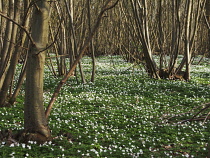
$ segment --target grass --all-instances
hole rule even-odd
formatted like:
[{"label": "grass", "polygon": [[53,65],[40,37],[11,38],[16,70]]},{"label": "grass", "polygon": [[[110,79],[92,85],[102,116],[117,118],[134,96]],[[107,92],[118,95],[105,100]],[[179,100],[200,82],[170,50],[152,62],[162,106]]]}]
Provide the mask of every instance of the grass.
[{"label": "grass", "polygon": [[[29,142],[29,144],[13,144],[7,145],[6,140],[0,142],[0,153],[1,157],[82,157],[139,157],[143,158],[154,157],[206,157],[207,153],[207,144],[209,140],[210,125],[209,120],[181,122],[185,120],[192,118],[194,114],[201,110],[204,106],[199,106],[210,101],[210,67],[208,58],[199,66],[193,65],[192,70],[192,80],[189,82],[165,80],[156,80],[145,77],[144,71],[139,67],[125,62],[118,56],[112,57],[101,57],[97,58],[97,67],[95,83],[77,84],[76,79],[72,77],[62,90],[56,103],[49,119],[49,124],[52,134],[55,139],[51,142],[39,145],[34,142]],[[13,108],[0,108],[0,114],[1,120],[0,125],[1,129],[19,130],[23,129],[23,98],[21,95]],[[45,105],[49,102],[53,89],[59,80],[52,77],[50,73],[46,69],[45,84]],[[83,60],[83,66],[87,81],[90,80],[91,70],[91,60],[86,57]],[[206,117],[209,112],[209,109],[199,114]]]}]

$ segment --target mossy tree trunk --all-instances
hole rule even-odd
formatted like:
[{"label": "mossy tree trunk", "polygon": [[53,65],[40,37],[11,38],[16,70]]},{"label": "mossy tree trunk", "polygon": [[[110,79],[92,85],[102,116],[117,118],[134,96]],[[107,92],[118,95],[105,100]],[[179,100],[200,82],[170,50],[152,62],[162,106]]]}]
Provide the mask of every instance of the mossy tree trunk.
[{"label": "mossy tree trunk", "polygon": [[32,33],[33,43],[31,44],[29,53],[26,74],[26,88],[25,92],[26,94],[24,110],[24,129],[26,133],[33,134],[29,137],[26,137],[30,140],[39,141],[40,135],[44,142],[52,137],[51,136],[46,117],[45,116],[43,102],[43,76],[44,72],[45,54],[45,49],[47,44],[48,38],[48,31],[49,9],[49,3],[45,0],[35,1],[35,9],[33,14],[32,27]]}]

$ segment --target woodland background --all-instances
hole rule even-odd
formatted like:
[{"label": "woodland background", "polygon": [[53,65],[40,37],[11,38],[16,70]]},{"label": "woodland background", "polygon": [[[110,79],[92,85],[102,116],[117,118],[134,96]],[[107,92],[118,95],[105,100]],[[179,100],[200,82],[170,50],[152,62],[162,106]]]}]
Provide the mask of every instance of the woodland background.
[{"label": "woodland background", "polygon": [[[78,0],[57,0],[53,1],[41,0],[0,0],[0,103],[0,107],[9,107],[13,106],[20,92],[24,91],[25,95],[24,103],[24,130],[17,136],[11,136],[23,142],[31,140],[44,142],[52,139],[50,130],[48,126],[48,117],[61,89],[71,76],[82,79],[79,82],[83,84],[91,82],[95,83],[96,67],[96,57],[105,56],[121,56],[124,61],[137,65],[141,65],[145,75],[153,79],[182,80],[187,81],[191,81],[191,64],[200,57],[196,64],[202,63],[202,60],[210,57],[210,1],[204,0],[176,0],[172,1],[164,0]],[[57,84],[48,105],[45,111],[44,102],[44,82],[45,65],[49,68],[52,76],[60,79]],[[85,77],[81,60],[85,56],[91,57],[91,77],[88,82]]]}]

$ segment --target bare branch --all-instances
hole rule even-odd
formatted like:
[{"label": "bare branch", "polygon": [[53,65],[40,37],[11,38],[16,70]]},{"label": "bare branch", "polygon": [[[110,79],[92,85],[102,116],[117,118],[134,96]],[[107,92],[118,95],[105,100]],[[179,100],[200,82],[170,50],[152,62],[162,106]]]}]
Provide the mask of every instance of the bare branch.
[{"label": "bare branch", "polygon": [[107,2],[102,9],[98,16],[95,24],[91,33],[85,42],[76,59],[72,65],[71,69],[69,71],[64,77],[58,84],[56,88],[55,89],[50,101],[46,110],[45,113],[46,118],[50,117],[49,116],[54,103],[55,102],[62,87],[66,82],[70,76],[72,76],[73,73],[76,68],[76,67],[86,50],[89,45],[90,42],[99,27],[101,20],[103,16],[104,12],[116,6],[119,1],[119,0],[116,1],[113,5],[108,7],[108,5],[111,0],[107,0]]},{"label": "bare branch", "polygon": [[34,41],[33,40],[33,39],[30,34],[27,30],[26,28],[25,28],[21,25],[12,19],[5,15],[1,12],[0,11],[0,16],[4,17],[5,18],[10,21],[16,25],[25,32],[32,44],[35,45]]}]

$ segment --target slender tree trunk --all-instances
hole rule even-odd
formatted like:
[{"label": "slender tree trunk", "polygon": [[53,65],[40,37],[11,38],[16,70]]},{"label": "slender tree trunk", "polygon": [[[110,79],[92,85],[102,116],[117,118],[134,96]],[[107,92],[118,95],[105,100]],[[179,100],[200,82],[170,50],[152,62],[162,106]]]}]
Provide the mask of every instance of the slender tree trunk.
[{"label": "slender tree trunk", "polygon": [[60,24],[61,26],[59,30],[60,31],[59,38],[58,53],[60,57],[59,56],[58,65],[58,72],[59,76],[61,76],[65,75],[67,70],[66,67],[66,59],[65,55],[67,55],[67,51],[66,34],[67,30],[65,29],[67,28],[63,20],[61,19],[65,19],[65,16],[63,12],[62,11],[61,4],[62,6],[61,2],[56,2],[55,5],[56,3],[56,8],[58,15],[58,19],[60,20]]},{"label": "slender tree trunk", "polygon": [[[2,35],[3,29],[4,31],[3,26],[2,17],[0,17],[0,26],[1,30],[0,31],[0,35]],[[0,12],[3,12],[3,0],[0,0]],[[0,39],[0,51],[2,48],[2,41],[3,41],[1,36]],[[0,54],[1,56],[1,52]]]},{"label": "slender tree trunk", "polygon": [[70,70],[71,68],[71,64],[72,66],[74,59],[75,61],[75,54],[77,54],[77,43],[75,35],[75,32],[73,24],[74,16],[74,12],[73,8],[74,10],[73,6],[74,8],[73,0],[69,0],[69,1],[68,5],[66,0],[65,1],[65,3],[66,5],[69,18],[70,33],[71,33],[70,37],[71,45],[71,51],[69,52],[70,54],[69,53],[70,57]]},{"label": "slender tree trunk", "polygon": [[66,59],[65,61],[66,57],[63,55],[66,55],[66,29],[64,25],[65,24],[61,24],[61,35],[60,40],[61,40],[59,52],[59,55],[61,55],[60,60],[58,72],[59,72],[59,76],[62,76],[66,74]]},{"label": "slender tree trunk", "polygon": [[[95,59],[94,47],[93,43],[93,39],[91,39],[90,43],[89,50],[91,54],[92,62],[92,69],[91,82],[94,82],[96,68]],[[91,0],[87,0],[87,4],[88,14],[88,21],[89,33],[90,35],[92,30],[91,29],[91,19],[90,6]]]},{"label": "slender tree trunk", "polygon": [[[73,11],[74,7],[73,0],[69,0],[67,3],[67,0],[64,0],[66,6],[67,12],[69,19],[70,36],[70,42],[71,47],[69,52],[70,66],[70,70],[75,59],[75,56],[79,55],[78,54],[78,42],[76,41],[80,41],[76,39],[76,36],[75,29],[73,24],[74,20],[73,22],[74,16],[73,17],[74,13],[74,9]],[[78,64],[80,73],[81,76],[82,82],[83,83],[85,84],[86,82],[84,75],[84,74],[83,70],[82,65],[80,60]],[[77,74],[76,75],[76,71],[75,69],[74,75],[76,76]]]},{"label": "slender tree trunk", "polygon": [[187,14],[186,21],[185,36],[185,51],[186,61],[186,65],[185,80],[188,80],[186,81],[190,80],[190,64],[191,54],[190,49],[191,51],[190,46],[190,23],[192,11],[192,4],[191,0],[188,0],[187,5]]},{"label": "slender tree trunk", "polygon": [[87,39],[86,40],[83,46],[74,62],[71,69],[68,72],[65,76],[59,83],[55,89],[55,90],[52,97],[51,98],[50,103],[49,103],[47,108],[45,112],[46,118],[48,118],[52,109],[54,102],[55,102],[62,87],[66,82],[70,76],[72,76],[73,73],[76,67],[86,50],[89,44],[89,43],[95,34],[97,30],[98,29],[103,15],[106,11],[111,9],[115,7],[119,1],[120,0],[116,0],[116,1],[113,5],[109,6],[108,6],[111,1],[112,0],[107,0],[105,4],[102,8],[102,9],[99,14],[93,28],[91,33]]},{"label": "slender tree trunk", "polygon": [[148,2],[146,0],[142,0],[142,7],[139,1],[135,0],[131,0],[132,10],[135,19],[138,32],[139,39],[139,43],[140,41],[142,45],[142,49],[145,57],[146,67],[148,74],[153,78],[160,78],[158,73],[157,72],[157,67],[152,55],[151,43],[150,39],[150,35],[148,21],[148,15],[147,4]]},{"label": "slender tree trunk", "polygon": [[33,15],[32,26],[32,37],[35,42],[31,44],[28,56],[26,75],[26,88],[25,95],[26,93],[24,112],[24,129],[26,133],[33,133],[27,138],[30,140],[41,141],[45,141],[51,138],[51,134],[48,126],[44,111],[43,100],[43,77],[44,71],[45,55],[45,51],[43,51],[46,47],[48,39],[48,32],[49,10],[50,8],[47,0],[36,1],[36,7]]},{"label": "slender tree trunk", "polygon": [[[16,65],[18,62],[20,52],[19,54],[20,47],[19,46],[20,44],[22,47],[22,42],[23,42],[21,38],[22,38],[24,33],[23,30],[19,30],[21,31],[20,35],[21,34],[19,38],[20,38],[21,41],[19,42],[15,48],[15,50],[13,54],[12,53],[13,51],[14,45],[16,38],[18,26],[14,24],[13,23],[13,28],[11,42],[9,49],[8,54],[12,54],[10,65],[6,67],[8,67],[8,71],[4,73],[6,73],[6,74],[2,87],[1,91],[0,92],[0,104],[2,107],[5,103],[7,97],[8,91],[9,88],[14,76],[15,72]],[[21,1],[17,0],[15,2],[16,9],[15,7],[15,16],[14,20],[17,21],[19,20],[20,16],[20,9],[19,11],[20,6],[20,2]]]},{"label": "slender tree trunk", "polygon": [[16,100],[17,97],[21,89],[21,87],[24,81],[26,74],[26,67],[25,69],[26,59],[22,69],[21,73],[18,80],[17,85],[11,97],[8,102],[8,106],[13,105]]},{"label": "slender tree trunk", "polygon": [[[6,74],[6,68],[8,64],[8,62],[10,61],[6,60],[8,55],[9,45],[10,47],[10,42],[12,34],[12,29],[13,23],[11,21],[7,20],[6,28],[5,33],[5,35],[3,43],[3,47],[0,54],[1,55],[0,60],[0,89],[2,88],[3,82],[5,78]],[[14,15],[14,0],[9,0],[9,18],[12,19],[13,19]]]},{"label": "slender tree trunk", "polygon": [[173,9],[172,12],[172,21],[173,19],[172,25],[173,23],[172,37],[170,49],[170,53],[169,70],[169,75],[174,76],[174,75],[176,72],[177,57],[178,57],[180,44],[181,34],[180,16],[179,14],[180,6],[180,0],[176,1],[173,1],[172,4]]}]

